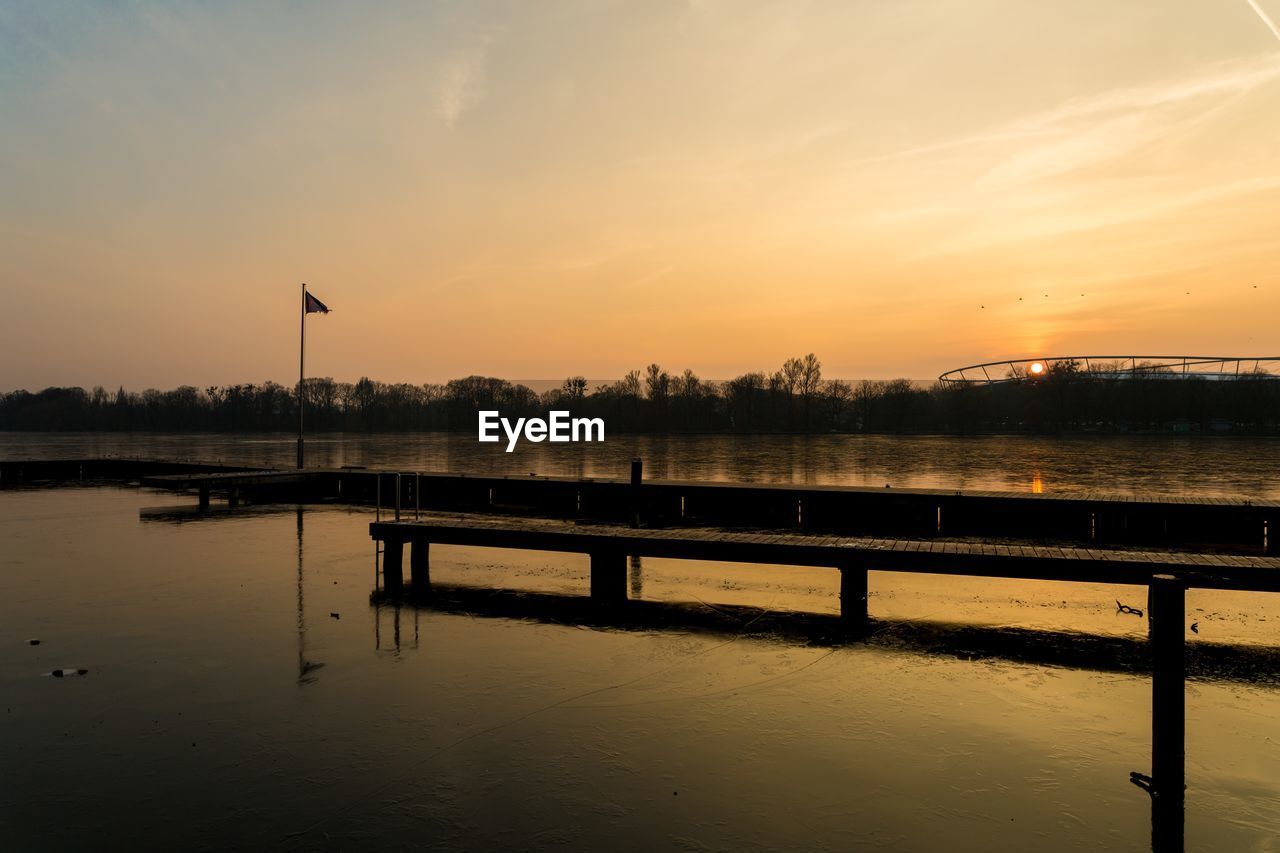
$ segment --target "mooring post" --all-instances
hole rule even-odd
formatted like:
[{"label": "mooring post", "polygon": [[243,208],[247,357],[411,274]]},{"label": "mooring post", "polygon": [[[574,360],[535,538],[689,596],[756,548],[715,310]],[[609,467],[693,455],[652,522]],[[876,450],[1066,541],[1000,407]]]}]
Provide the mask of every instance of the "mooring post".
[{"label": "mooring post", "polygon": [[860,634],[865,631],[868,621],[868,574],[865,561],[858,559],[851,559],[839,566],[840,576],[840,613],[842,622],[847,631]]},{"label": "mooring post", "polygon": [[1158,850],[1181,849],[1185,782],[1185,583],[1177,576],[1157,574],[1152,576],[1150,585],[1151,629],[1150,643],[1153,661],[1152,715],[1152,779],[1151,783],[1153,834],[1153,848]]},{"label": "mooring post", "polygon": [[424,595],[430,592],[429,557],[430,542],[424,539],[414,539],[411,544],[410,560],[411,580],[411,589],[414,594]]},{"label": "mooring post", "polygon": [[199,508],[202,510],[208,510],[210,503],[210,490],[207,483],[202,483],[199,488]]},{"label": "mooring post", "polygon": [[613,547],[590,551],[590,596],[594,603],[605,605],[613,605],[625,602],[627,597],[627,567],[626,556],[622,550]]},{"label": "mooring post", "polygon": [[384,590],[389,593],[397,594],[403,591],[403,541],[398,539],[384,539],[382,567]]},{"label": "mooring post", "polygon": [[395,503],[395,521],[400,522],[401,506],[402,484],[400,471],[395,473],[395,486],[396,490]]},{"label": "mooring post", "polygon": [[415,508],[415,521],[420,520],[420,472],[415,472],[414,488]]},{"label": "mooring post", "polygon": [[634,458],[631,463],[631,471],[630,480],[631,488],[630,492],[631,508],[631,527],[640,527],[640,500],[643,469],[643,463],[641,458]]}]

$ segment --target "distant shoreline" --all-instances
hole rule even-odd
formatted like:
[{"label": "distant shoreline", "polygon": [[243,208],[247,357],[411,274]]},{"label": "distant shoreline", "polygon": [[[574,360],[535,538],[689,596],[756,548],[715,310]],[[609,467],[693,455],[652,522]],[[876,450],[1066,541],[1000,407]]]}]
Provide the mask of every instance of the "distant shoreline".
[{"label": "distant shoreline", "polygon": [[493,377],[467,376],[442,385],[390,383],[364,378],[353,384],[315,377],[294,388],[272,383],[141,391],[58,388],[0,394],[0,430],[118,432],[293,432],[301,422],[308,433],[448,432],[476,434],[479,411],[494,411],[511,420],[546,417],[554,409],[605,422],[605,435],[784,435],[803,434],[960,435],[1280,435],[1280,382],[1270,375],[1222,381],[1158,376],[1124,377],[1055,370],[1038,379],[981,385],[932,383],[925,387],[910,379],[847,381],[822,378],[820,362],[811,353],[770,374],[755,371],[725,382],[704,381],[690,370],[674,376],[654,364],[613,383],[594,386],[583,376],[570,377],[545,391]]},{"label": "distant shoreline", "polygon": [[[1205,439],[1280,439],[1280,432],[1175,432],[1171,430],[1088,431],[1080,430],[1053,432],[1012,431],[954,432],[922,431],[833,431],[829,432],[743,431],[681,431],[655,432],[614,430],[607,434],[606,439],[625,437],[689,438],[712,437],[767,438],[806,438],[869,437],[975,439],[1021,437],[1025,438],[1082,439],[1138,438]],[[37,429],[8,428],[0,426],[0,434],[42,436],[65,435],[207,435],[224,437],[235,436],[278,436],[283,440],[296,441],[296,431],[283,430],[220,430],[208,428],[174,429],[65,429],[59,428]],[[306,436],[308,441],[330,437],[344,437],[406,435],[453,435],[474,440],[474,430],[431,428],[417,429],[333,430],[307,431]]]}]

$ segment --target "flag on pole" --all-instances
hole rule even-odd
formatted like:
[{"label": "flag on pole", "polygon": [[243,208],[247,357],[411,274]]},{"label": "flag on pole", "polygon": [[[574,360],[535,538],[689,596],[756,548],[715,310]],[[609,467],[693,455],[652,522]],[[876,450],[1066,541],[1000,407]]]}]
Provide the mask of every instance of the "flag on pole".
[{"label": "flag on pole", "polygon": [[322,302],[308,292],[305,292],[305,313],[329,313],[330,309]]}]

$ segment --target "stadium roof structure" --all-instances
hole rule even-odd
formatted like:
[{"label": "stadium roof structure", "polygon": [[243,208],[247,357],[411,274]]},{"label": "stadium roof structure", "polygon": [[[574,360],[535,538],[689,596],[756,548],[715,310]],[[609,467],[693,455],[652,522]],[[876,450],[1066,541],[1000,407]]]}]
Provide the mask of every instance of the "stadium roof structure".
[{"label": "stadium roof structure", "polygon": [[1193,378],[1215,381],[1246,379],[1280,380],[1280,357],[1249,357],[1091,355],[1081,356],[1050,357],[994,361],[955,369],[941,374],[938,381],[944,385],[989,385],[1023,381],[1035,381],[1042,378],[1066,374],[1103,379],[1182,379]]}]

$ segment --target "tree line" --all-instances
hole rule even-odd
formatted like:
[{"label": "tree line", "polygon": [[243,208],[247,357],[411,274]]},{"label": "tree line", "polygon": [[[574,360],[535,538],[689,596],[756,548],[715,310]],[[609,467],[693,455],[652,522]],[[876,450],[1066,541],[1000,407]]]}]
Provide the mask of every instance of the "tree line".
[{"label": "tree line", "polygon": [[[1044,376],[993,385],[920,385],[907,379],[850,381],[825,379],[817,356],[790,358],[774,372],[749,372],[728,381],[704,381],[691,370],[671,374],[656,363],[592,390],[582,376],[569,377],[559,388],[539,394],[526,386],[491,377],[471,376],[439,384],[382,383],[365,377],[352,384],[325,378],[307,379],[302,390],[308,431],[476,431],[478,410],[498,410],[505,418],[544,416],[554,408],[580,416],[604,418],[609,433],[952,433],[1167,432],[1172,431],[1280,434],[1280,381],[1261,373],[1222,382],[1152,373],[1126,378],[1100,364],[1085,370],[1072,362],[1055,363]],[[298,389],[270,383],[135,391],[59,387],[0,394],[0,429],[58,431],[285,431],[297,428]]]}]

